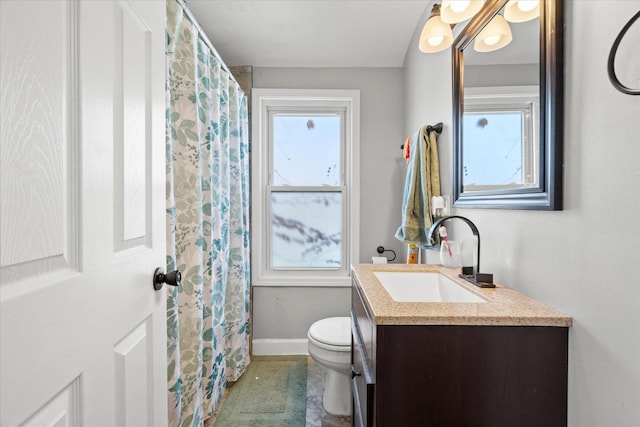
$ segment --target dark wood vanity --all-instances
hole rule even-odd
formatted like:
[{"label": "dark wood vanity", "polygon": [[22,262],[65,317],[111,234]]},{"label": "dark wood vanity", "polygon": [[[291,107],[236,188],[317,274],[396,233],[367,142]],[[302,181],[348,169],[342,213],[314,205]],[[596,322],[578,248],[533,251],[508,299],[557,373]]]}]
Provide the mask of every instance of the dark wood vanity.
[{"label": "dark wood vanity", "polygon": [[[417,324],[418,320],[411,313],[413,307],[419,310],[424,309],[424,304],[405,303],[404,307],[395,305],[403,312],[398,319],[382,318],[382,322],[376,320],[376,311],[355,274],[352,289],[352,353],[353,425],[393,427],[399,426],[563,426],[567,424],[568,327],[515,325],[508,326],[497,324],[475,324],[471,318],[468,325],[460,324],[460,319],[452,319],[452,324],[442,324],[442,318],[434,324]],[[407,316],[408,321],[403,325],[402,316]]]}]

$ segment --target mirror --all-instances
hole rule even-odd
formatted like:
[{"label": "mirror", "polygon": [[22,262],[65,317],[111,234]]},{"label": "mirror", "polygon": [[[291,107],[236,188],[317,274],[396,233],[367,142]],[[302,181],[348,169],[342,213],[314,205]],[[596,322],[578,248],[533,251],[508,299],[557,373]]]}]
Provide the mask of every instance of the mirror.
[{"label": "mirror", "polygon": [[563,40],[562,0],[540,0],[540,17],[533,20],[517,23],[509,22],[512,34],[512,42],[503,48],[489,52],[476,52],[474,44],[480,33],[495,16],[503,13],[508,0],[489,0],[461,31],[452,45],[453,119],[453,195],[455,207],[552,210],[562,210],[562,198]]}]

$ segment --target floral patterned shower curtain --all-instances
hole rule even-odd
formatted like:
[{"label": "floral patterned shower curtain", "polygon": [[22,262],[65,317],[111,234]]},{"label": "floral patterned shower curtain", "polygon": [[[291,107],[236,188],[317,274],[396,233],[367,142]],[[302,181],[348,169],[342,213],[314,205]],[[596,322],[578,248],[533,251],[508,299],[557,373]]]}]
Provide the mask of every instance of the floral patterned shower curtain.
[{"label": "floral patterned shower curtain", "polygon": [[198,28],[190,19],[180,0],[167,0],[167,213],[168,217],[167,270],[179,269],[182,273],[182,285],[167,292],[169,426],[198,426],[212,414],[224,391],[227,380],[234,381],[243,373],[249,362],[249,194],[247,97],[199,35]]}]

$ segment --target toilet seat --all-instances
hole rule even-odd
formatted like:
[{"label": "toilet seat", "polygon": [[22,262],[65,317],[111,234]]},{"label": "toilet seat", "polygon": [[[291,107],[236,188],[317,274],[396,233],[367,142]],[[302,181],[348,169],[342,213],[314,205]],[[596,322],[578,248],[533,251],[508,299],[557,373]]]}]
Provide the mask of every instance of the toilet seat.
[{"label": "toilet seat", "polygon": [[308,338],[320,347],[328,350],[344,352],[350,352],[351,348],[351,322],[349,317],[333,317],[317,321],[310,326],[308,333]]}]

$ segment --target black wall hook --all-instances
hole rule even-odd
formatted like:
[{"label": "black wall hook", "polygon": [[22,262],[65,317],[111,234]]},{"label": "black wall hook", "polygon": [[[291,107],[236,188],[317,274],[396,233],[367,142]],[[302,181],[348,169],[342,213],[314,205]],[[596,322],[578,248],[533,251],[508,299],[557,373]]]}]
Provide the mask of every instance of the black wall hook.
[{"label": "black wall hook", "polygon": [[615,57],[620,43],[626,33],[634,22],[640,18],[640,10],[627,22],[618,35],[613,44],[609,54],[607,68],[610,81],[615,88],[621,92],[630,95],[640,95],[640,89],[635,89],[629,88],[620,82],[615,72]]},{"label": "black wall hook", "polygon": [[[427,125],[426,128],[428,133],[432,132],[436,132],[438,135],[441,134],[441,133],[443,129],[443,124],[444,123],[440,122],[434,125]],[[400,148],[403,149],[404,149],[404,144],[402,144]]]}]

